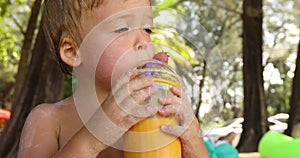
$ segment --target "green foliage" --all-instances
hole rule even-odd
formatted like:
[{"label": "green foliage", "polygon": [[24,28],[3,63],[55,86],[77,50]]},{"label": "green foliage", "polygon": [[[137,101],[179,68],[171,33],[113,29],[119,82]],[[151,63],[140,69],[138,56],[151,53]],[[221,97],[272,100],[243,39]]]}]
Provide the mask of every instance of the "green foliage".
[{"label": "green foliage", "polygon": [[71,96],[73,93],[72,80],[72,76],[71,75],[67,75],[65,78],[64,83],[64,98]]},{"label": "green foliage", "polygon": [[0,63],[1,61],[3,68],[7,67],[12,64],[13,65],[17,65],[19,58],[20,60],[20,55],[18,52],[19,50],[17,46],[16,47],[16,42],[19,40],[17,36],[17,35],[12,33],[9,28],[6,27],[1,25],[0,27],[0,31],[2,35],[1,39],[0,40]]},{"label": "green foliage", "polygon": [[[154,30],[155,33],[152,35],[152,39],[154,43],[159,43],[160,45],[160,47],[156,52],[164,51],[169,53],[169,55],[172,55],[172,59],[174,59],[178,62],[181,62],[178,56],[175,55],[178,54],[182,56],[184,58],[189,61],[190,64],[195,65],[197,61],[196,60],[196,59],[191,56],[190,52],[191,52],[195,51],[193,50],[187,45],[186,44],[183,38],[179,36],[179,34],[175,32],[172,32],[164,30]],[[171,45],[171,49],[170,47]]]},{"label": "green foliage", "polygon": [[[242,59],[242,22],[241,18],[242,10],[242,1],[234,0],[224,0],[226,1],[210,0],[157,0],[159,8],[172,8],[185,15],[198,19],[200,23],[207,31],[210,37],[214,39],[216,46],[222,54],[226,76],[227,91],[224,95],[224,107],[230,109],[226,111],[233,117],[233,110],[229,110],[237,108],[241,109],[243,106],[243,81],[242,68],[243,64]],[[273,63],[275,69],[279,70],[281,79],[283,80],[283,84],[271,84],[266,89],[268,107],[270,115],[281,112],[286,112],[289,108],[289,100],[291,92],[291,79],[287,74],[292,72],[291,67],[287,66],[287,55],[296,52],[298,43],[299,33],[296,29],[299,29],[300,2],[296,1],[272,0],[266,0],[264,3],[264,23],[263,27],[264,31],[264,66],[269,63]],[[173,35],[168,39],[166,34],[164,38],[154,37],[154,41],[163,45],[169,45],[183,57],[191,63],[198,63],[196,58],[193,62],[191,56],[185,54],[194,48],[185,40],[185,45],[181,45],[182,41],[181,36]],[[203,77],[201,65],[196,69],[199,78]]]},{"label": "green foliage", "polygon": [[294,71],[292,63],[295,63],[295,58],[291,61],[291,56],[297,53],[297,47],[299,40],[297,40],[299,37],[299,26],[300,6],[298,1],[271,0],[265,0],[264,3],[264,39],[265,43],[264,48],[264,58],[266,59],[264,65],[272,64],[274,65],[274,69],[280,71],[280,79],[284,82],[281,84],[272,84],[267,81],[264,82],[269,86],[264,90],[266,90],[267,102],[269,114],[272,115],[278,113],[287,113],[289,109],[290,102],[289,101],[291,95],[292,85],[292,78],[288,74]]},{"label": "green foliage", "polygon": [[8,72],[4,69],[9,69],[12,67],[17,67],[20,56],[20,50],[22,46],[22,43],[24,32],[26,29],[27,21],[29,16],[30,10],[31,1],[19,0],[1,0],[0,7],[0,35],[1,33],[0,40],[0,60],[1,66],[0,73],[15,73],[10,75],[13,76],[17,71],[10,71]]},{"label": "green foliage", "polygon": [[16,74],[17,68],[17,66],[13,65],[9,65],[4,69],[3,70],[3,66],[0,65],[0,94],[6,87],[7,83],[13,83],[15,81],[15,77],[14,74]]},{"label": "green foliage", "polygon": [[298,27],[299,23],[300,10],[296,8],[299,7],[297,3],[298,1],[273,0],[267,0],[263,2],[265,6],[264,9],[264,20],[265,40],[266,42],[268,47],[274,47],[278,45],[290,45],[293,43],[295,44],[299,42],[297,40],[293,41],[291,41],[300,35],[294,30]]},{"label": "green foliage", "polygon": [[[9,94],[2,93],[12,86],[7,85],[11,85],[15,82],[15,78],[17,71],[18,67],[18,63],[20,59],[20,50],[22,46],[22,42],[24,34],[26,30],[27,23],[29,16],[30,10],[30,6],[32,2],[31,0],[0,0],[0,96],[5,98],[0,98],[0,102],[5,101],[1,99],[12,97]],[[5,108],[10,108],[9,106]],[[10,103],[4,103],[9,104]]]},{"label": "green foliage", "polygon": [[160,8],[168,8],[173,6],[175,2],[174,0],[158,0],[158,5],[156,5]]}]

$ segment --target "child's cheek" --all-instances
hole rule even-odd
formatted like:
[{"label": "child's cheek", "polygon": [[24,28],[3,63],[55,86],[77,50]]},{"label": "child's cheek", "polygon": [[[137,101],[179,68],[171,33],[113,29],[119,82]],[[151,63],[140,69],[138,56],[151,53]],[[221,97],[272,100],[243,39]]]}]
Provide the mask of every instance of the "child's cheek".
[{"label": "child's cheek", "polygon": [[106,48],[99,60],[97,66],[96,74],[96,78],[100,79],[100,82],[104,84],[110,84],[110,79],[111,81],[113,74],[117,79],[123,73],[124,69],[124,65],[121,61],[123,56],[125,55],[128,50],[128,46],[126,49],[126,46],[119,43],[114,42]]}]

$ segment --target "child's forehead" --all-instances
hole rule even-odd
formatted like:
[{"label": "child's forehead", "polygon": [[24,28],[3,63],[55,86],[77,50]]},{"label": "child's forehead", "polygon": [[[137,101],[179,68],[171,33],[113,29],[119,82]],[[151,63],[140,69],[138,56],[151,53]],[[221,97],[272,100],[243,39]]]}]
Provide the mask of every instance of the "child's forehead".
[{"label": "child's forehead", "polygon": [[130,10],[126,10],[122,12],[120,12],[114,15],[109,17],[102,21],[102,24],[106,24],[108,26],[115,24],[124,23],[125,21],[126,25],[133,27],[143,27],[146,25],[152,26],[153,20],[152,13],[151,9],[150,9],[146,7],[141,7],[143,8],[135,8]]},{"label": "child's forehead", "polygon": [[89,11],[83,13],[81,17],[80,25],[82,26],[83,32],[83,37],[93,28],[97,25],[101,24],[103,26],[110,26],[107,24],[111,21],[112,21],[116,22],[121,20],[115,20],[118,19],[123,19],[122,22],[127,21],[131,21],[130,24],[134,26],[146,25],[152,25],[152,10],[150,6],[150,1],[148,0],[105,0],[97,7],[96,7]]},{"label": "child's forehead", "polygon": [[[151,14],[152,12],[150,8],[150,1],[148,0],[102,0],[102,2],[100,6],[96,8],[93,9],[92,14],[86,14],[93,17],[91,18],[96,18],[101,21],[112,16],[129,16],[142,14],[144,16],[147,14],[146,16],[152,18]],[[149,8],[147,12],[146,9],[138,9],[140,8]]]}]

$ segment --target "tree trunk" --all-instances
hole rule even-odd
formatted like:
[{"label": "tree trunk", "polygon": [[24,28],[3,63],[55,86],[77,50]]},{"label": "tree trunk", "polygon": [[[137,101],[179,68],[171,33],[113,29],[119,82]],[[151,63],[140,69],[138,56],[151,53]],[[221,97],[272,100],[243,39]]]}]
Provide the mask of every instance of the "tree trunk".
[{"label": "tree trunk", "polygon": [[3,135],[0,138],[0,157],[6,157],[11,158],[16,157],[20,137],[21,133],[25,120],[32,108],[39,104],[43,102],[52,102],[56,101],[62,97],[63,93],[63,84],[64,76],[59,67],[50,56],[43,30],[40,26],[36,41],[35,46],[33,50],[31,60],[26,78],[22,85],[23,86],[19,96],[15,99],[16,101],[12,109],[12,117],[4,131]]},{"label": "tree trunk", "polygon": [[298,53],[296,63],[296,68],[294,73],[295,75],[293,79],[292,94],[290,101],[290,107],[289,114],[288,127],[286,131],[284,132],[288,135],[291,135],[294,125],[300,123],[300,41],[299,39],[298,49]]},{"label": "tree trunk", "polygon": [[262,46],[263,42],[262,37],[262,21],[263,17],[262,4],[262,0],[243,0],[243,16],[242,14],[243,22],[243,64],[244,97],[244,116],[243,131],[240,142],[238,148],[240,152],[252,152],[257,151],[258,144],[261,137],[266,132],[267,128],[266,121],[267,123],[266,109],[265,94],[263,86],[263,81],[262,50]]},{"label": "tree trunk", "polygon": [[[36,27],[41,6],[41,1],[43,0],[35,0],[34,4],[32,5],[30,18],[29,19],[26,32],[24,35],[24,38],[22,47],[20,53],[21,53],[21,57],[19,63],[18,72],[16,78],[16,83],[17,83],[14,88],[14,98],[18,98],[18,96],[21,90],[23,83],[24,80],[25,82],[26,72],[27,72],[30,60],[30,54],[32,46],[34,34],[34,32],[36,29]],[[14,104],[16,101],[17,100],[13,100]]]}]

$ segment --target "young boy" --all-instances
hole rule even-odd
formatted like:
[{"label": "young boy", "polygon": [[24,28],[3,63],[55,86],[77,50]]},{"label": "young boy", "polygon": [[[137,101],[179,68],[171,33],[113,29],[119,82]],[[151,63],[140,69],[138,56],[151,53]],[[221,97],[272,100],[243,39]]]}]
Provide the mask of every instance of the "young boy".
[{"label": "young boy", "polygon": [[[180,90],[174,88],[170,89],[175,95],[157,101],[164,107],[162,108],[142,106],[138,106],[157,91],[152,80],[133,80],[136,74],[136,70],[127,71],[132,66],[136,64],[141,60],[153,58],[147,52],[153,48],[147,44],[151,42],[150,38],[152,18],[142,13],[136,15],[133,8],[150,7],[150,0],[49,0],[43,10],[44,29],[52,50],[62,69],[66,73],[71,74],[73,68],[78,78],[78,86],[73,96],[53,104],[46,103],[38,106],[30,113],[23,128],[19,150],[18,157],[38,158],[43,157],[111,157],[115,158],[123,157],[123,151],[116,144],[129,129],[138,122],[157,113],[162,116],[177,114],[179,122],[178,126],[165,125],[160,128],[165,133],[179,137],[182,144],[182,154],[184,158],[209,158],[207,151],[200,136],[200,128],[198,122],[193,113],[187,98]],[[89,100],[91,84],[93,85],[100,109],[97,105],[93,107],[94,102]],[[125,11],[125,15],[114,17],[113,15]],[[135,57],[130,55],[130,50],[137,53]],[[94,49],[98,54],[88,49]],[[81,112],[86,108],[87,113]],[[97,24],[99,28],[93,29]],[[100,48],[94,47],[101,44]]]}]

